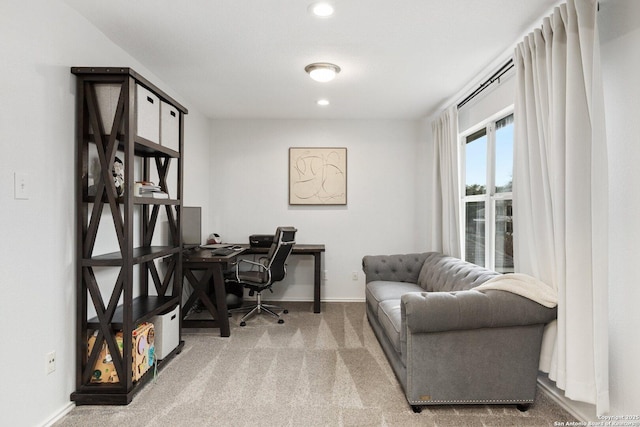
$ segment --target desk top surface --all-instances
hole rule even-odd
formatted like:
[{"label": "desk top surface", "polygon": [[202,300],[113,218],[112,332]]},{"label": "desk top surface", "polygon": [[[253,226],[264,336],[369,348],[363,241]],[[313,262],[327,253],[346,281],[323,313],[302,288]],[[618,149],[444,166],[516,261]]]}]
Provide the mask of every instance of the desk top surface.
[{"label": "desk top surface", "polygon": [[[298,244],[296,243],[293,248],[292,253],[295,254],[302,254],[307,253],[311,254],[321,252],[325,252],[325,244]],[[247,254],[256,253],[267,253],[270,247],[259,247],[251,246],[248,244],[237,244],[245,249],[244,253],[249,253]]]},{"label": "desk top surface", "polygon": [[[184,262],[221,262],[221,263],[233,261],[238,255],[247,254],[257,254],[266,253],[269,251],[269,247],[253,247],[248,244],[238,244],[229,243],[228,246],[239,246],[243,248],[232,253],[224,256],[212,254],[212,249],[205,249],[196,247],[184,252]],[[325,244],[295,244],[292,251],[292,254],[314,254],[322,252],[325,252]]]},{"label": "desk top surface", "polygon": [[246,252],[246,249],[235,250],[235,251],[227,255],[212,255],[212,249],[194,248],[184,252],[183,262],[218,262],[223,263],[232,261],[239,255]]}]

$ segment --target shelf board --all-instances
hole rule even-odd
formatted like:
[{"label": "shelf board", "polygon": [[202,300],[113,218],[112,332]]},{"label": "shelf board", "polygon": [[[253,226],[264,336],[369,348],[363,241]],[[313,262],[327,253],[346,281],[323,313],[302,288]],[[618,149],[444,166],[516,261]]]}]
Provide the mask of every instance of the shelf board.
[{"label": "shelf board", "polygon": [[135,144],[135,148],[134,148],[136,155],[142,156],[157,157],[165,157],[178,158],[180,157],[180,153],[167,147],[153,142],[139,136],[135,136],[134,140]]},{"label": "shelf board", "polygon": [[[153,316],[171,308],[180,302],[178,296],[140,296],[132,300],[132,311],[133,325],[137,325],[148,320]],[[112,320],[110,324],[112,329],[117,330],[123,330],[123,324],[124,306],[120,305],[116,309]],[[100,326],[99,318],[95,317],[88,320],[87,325],[89,329],[98,329]]]},{"label": "shelf board", "polygon": [[179,205],[180,201],[176,199],[162,199],[150,197],[134,196],[134,204],[145,205]]},{"label": "shelf board", "polygon": [[[180,200],[171,198],[164,199],[149,197],[134,196],[133,203],[137,205],[180,205]],[[96,200],[96,196],[88,195],[84,201],[87,203],[95,203]],[[116,197],[116,203],[124,205],[125,201],[125,197]],[[103,197],[103,202],[108,204],[108,200],[106,194]]]},{"label": "shelf board", "polygon": [[[159,144],[138,136],[135,136],[134,141],[134,152],[136,156],[145,157],[163,157],[178,158],[181,156],[179,152]],[[117,137],[119,151],[124,151],[125,145],[123,134],[118,134]],[[110,134],[102,134],[103,141],[107,142],[110,138]],[[89,141],[95,143],[95,137],[92,133],[88,135]]]},{"label": "shelf board", "polygon": [[[146,247],[138,247],[133,249],[133,255],[132,260],[134,264],[139,264],[168,256],[170,256],[180,252],[181,248],[172,246],[150,246]],[[82,266],[86,267],[93,266],[123,266],[123,257],[120,251],[91,257],[82,260]]]}]

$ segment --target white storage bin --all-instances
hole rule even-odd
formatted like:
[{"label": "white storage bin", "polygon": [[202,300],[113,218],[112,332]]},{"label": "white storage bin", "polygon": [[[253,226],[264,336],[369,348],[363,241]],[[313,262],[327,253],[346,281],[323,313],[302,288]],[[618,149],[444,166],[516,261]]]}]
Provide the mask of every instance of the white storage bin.
[{"label": "white storage bin", "polygon": [[[99,83],[94,85],[95,93],[99,111],[99,115],[103,128],[104,134],[110,134],[114,119],[121,90],[121,85],[116,83],[110,84],[103,84]],[[121,125],[119,131],[120,132],[124,132],[123,125]],[[90,126],[89,131],[92,135],[94,133],[93,129]]]},{"label": "white storage bin", "polygon": [[169,104],[161,100],[161,111],[160,115],[161,131],[160,139],[161,145],[165,146],[176,151],[179,151],[179,122],[180,118],[178,110],[170,104]]},{"label": "white storage bin", "polygon": [[166,313],[154,316],[151,320],[155,328],[155,354],[157,359],[162,360],[173,350],[178,346],[179,342],[180,307],[177,304],[176,307],[170,311]]},{"label": "white storage bin", "polygon": [[136,88],[136,109],[137,113],[136,122],[136,134],[141,137],[146,139],[152,142],[159,143],[160,127],[160,99],[152,92],[137,83]]}]

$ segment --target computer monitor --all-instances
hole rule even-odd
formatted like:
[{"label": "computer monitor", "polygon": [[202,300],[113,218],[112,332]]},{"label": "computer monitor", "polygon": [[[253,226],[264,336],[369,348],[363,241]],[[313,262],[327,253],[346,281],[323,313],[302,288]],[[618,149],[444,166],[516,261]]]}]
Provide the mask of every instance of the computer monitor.
[{"label": "computer monitor", "polygon": [[183,246],[199,246],[202,242],[201,215],[201,207],[182,207],[182,228]]}]

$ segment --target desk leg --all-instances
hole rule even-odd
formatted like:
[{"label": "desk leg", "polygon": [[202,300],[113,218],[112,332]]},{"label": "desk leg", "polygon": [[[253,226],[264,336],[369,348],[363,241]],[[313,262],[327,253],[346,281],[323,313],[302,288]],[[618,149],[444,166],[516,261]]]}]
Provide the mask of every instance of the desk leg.
[{"label": "desk leg", "polygon": [[[226,337],[230,336],[230,331],[229,320],[227,310],[225,286],[222,266],[218,263],[211,263],[205,267],[205,272],[199,281],[195,276],[191,268],[186,266],[183,270],[184,275],[192,286],[193,292],[185,304],[182,309],[182,327],[207,328],[219,328],[221,337]],[[199,298],[207,310],[213,317],[213,319],[187,319],[185,318],[191,308]],[[216,305],[215,307],[206,292],[207,284],[210,279],[213,283],[213,286],[216,298]]]},{"label": "desk leg", "polygon": [[226,295],[224,277],[222,267],[220,263],[213,263],[213,277],[214,290],[216,298],[218,321],[220,329],[220,335],[223,337],[230,337],[230,330],[228,312],[226,301]]},{"label": "desk leg", "polygon": [[314,313],[321,313],[321,252],[317,252],[313,254],[314,258]]}]

